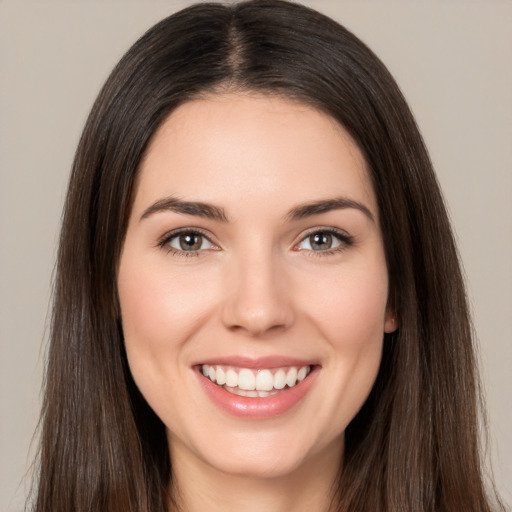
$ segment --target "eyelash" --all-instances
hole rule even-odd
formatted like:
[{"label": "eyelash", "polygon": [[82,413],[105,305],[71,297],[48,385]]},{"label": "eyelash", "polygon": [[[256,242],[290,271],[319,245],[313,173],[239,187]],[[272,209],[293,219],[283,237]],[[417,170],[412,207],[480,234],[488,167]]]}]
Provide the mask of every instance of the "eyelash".
[{"label": "eyelash", "polygon": [[[323,257],[342,252],[355,243],[354,237],[340,230],[332,228],[315,228],[304,235],[298,243],[294,245],[294,249],[298,252],[302,251],[306,251],[315,257]],[[206,249],[192,250],[188,251],[176,249],[169,244],[172,240],[184,234],[202,237],[208,241],[213,247],[217,247],[205,233],[198,229],[185,228],[165,234],[158,242],[157,246],[166,250],[166,252],[179,257],[198,257]],[[339,241],[339,245],[331,249],[315,251],[311,249],[299,249],[298,246],[310,237],[316,234],[324,234],[331,235]]]},{"label": "eyelash", "polygon": [[[302,251],[306,250],[311,257],[324,257],[339,253],[354,245],[355,241],[355,238],[343,231],[333,228],[325,228],[317,227],[306,233],[294,247],[295,251]],[[298,246],[306,240],[316,234],[324,234],[331,235],[339,241],[339,245],[331,249],[315,251],[310,249],[299,249]]]},{"label": "eyelash", "polygon": [[217,247],[205,233],[197,228],[184,228],[177,230],[165,234],[158,242],[157,246],[167,251],[166,252],[178,257],[198,257],[204,250],[192,250],[188,251],[176,249],[169,244],[174,239],[184,234],[201,237],[207,240],[212,246]]}]

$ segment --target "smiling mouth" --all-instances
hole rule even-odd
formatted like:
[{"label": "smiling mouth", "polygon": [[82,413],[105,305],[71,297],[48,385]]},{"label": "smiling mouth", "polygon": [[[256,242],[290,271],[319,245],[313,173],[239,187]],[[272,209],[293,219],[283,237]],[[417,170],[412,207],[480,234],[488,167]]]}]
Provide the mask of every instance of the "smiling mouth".
[{"label": "smiling mouth", "polygon": [[280,368],[264,369],[239,368],[225,365],[210,365],[204,364],[199,366],[202,374],[212,382],[221,387],[230,393],[240,396],[249,397],[268,397],[294,387],[306,378],[313,368],[309,365],[303,366],[292,366]]}]

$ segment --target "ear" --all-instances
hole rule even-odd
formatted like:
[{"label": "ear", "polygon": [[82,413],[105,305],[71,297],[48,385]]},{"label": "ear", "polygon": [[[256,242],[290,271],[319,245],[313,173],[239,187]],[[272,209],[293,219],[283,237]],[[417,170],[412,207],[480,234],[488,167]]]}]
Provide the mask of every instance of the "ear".
[{"label": "ear", "polygon": [[398,328],[399,327],[396,313],[393,309],[388,306],[386,310],[385,320],[384,327],[384,332],[389,334],[390,333],[395,332]]}]

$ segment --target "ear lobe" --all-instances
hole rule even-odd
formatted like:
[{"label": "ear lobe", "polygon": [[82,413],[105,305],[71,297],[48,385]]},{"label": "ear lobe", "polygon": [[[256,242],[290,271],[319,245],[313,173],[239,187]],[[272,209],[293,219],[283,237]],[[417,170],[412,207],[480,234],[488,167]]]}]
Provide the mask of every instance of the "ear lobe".
[{"label": "ear lobe", "polygon": [[395,332],[398,328],[398,321],[396,315],[393,311],[387,311],[386,314],[385,322],[384,327],[384,332],[389,334],[390,333]]}]

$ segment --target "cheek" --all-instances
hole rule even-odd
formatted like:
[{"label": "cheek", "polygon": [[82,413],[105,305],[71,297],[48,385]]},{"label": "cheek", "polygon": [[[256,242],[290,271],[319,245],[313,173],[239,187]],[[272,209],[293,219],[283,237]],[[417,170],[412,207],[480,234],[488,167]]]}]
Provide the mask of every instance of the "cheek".
[{"label": "cheek", "polygon": [[166,394],[172,389],[181,389],[189,367],[187,356],[190,350],[188,341],[213,317],[212,311],[216,303],[217,284],[207,277],[204,270],[198,269],[194,272],[186,272],[181,268],[169,265],[168,261],[160,256],[139,258],[135,250],[126,252],[120,263],[118,278],[118,287],[125,347],[130,370],[135,381],[140,390],[155,411],[160,411],[161,406],[174,407]]},{"label": "cheek", "polygon": [[206,308],[206,294],[198,294],[200,276],[188,275],[186,280],[182,273],[171,272],[165,261],[152,261],[149,257],[142,262],[136,257],[126,255],[121,260],[118,278],[118,287],[125,347],[130,371],[137,386],[153,410],[162,418],[174,417],[176,409],[183,407],[180,395],[173,392],[182,388],[188,366],[181,364],[186,356],[187,340],[201,322]]},{"label": "cheek", "polygon": [[183,273],[170,271],[163,262],[145,262],[143,266],[125,259],[122,263],[119,274],[118,286],[125,340],[128,349],[138,346],[146,351],[172,349],[180,342],[180,338],[186,337],[186,332],[199,321],[202,311],[207,307],[208,299],[206,293],[198,293],[198,289],[204,291],[204,283],[200,273],[188,273],[184,279]]},{"label": "cheek", "polygon": [[324,336],[330,341],[334,348],[350,350],[363,350],[367,347],[382,343],[386,314],[388,290],[388,282],[386,264],[382,261],[378,261],[373,264],[348,269],[323,283],[320,291],[311,290],[307,297],[312,315],[318,319],[318,324],[324,332]]},{"label": "cheek", "polygon": [[372,388],[380,366],[386,311],[388,284],[387,273],[385,263],[357,268],[352,268],[350,272],[344,272],[324,286],[323,301],[319,294],[309,296],[311,316],[327,343],[324,354],[325,374],[328,378],[329,396],[319,408],[318,414],[330,422],[332,437],[344,430],[360,409]]},{"label": "cheek", "polygon": [[173,348],[169,341],[168,330],[165,311],[169,306],[162,300],[161,289],[157,281],[149,279],[150,270],[144,265],[136,265],[126,258],[121,260],[121,264],[118,279],[118,288],[125,348],[131,373],[138,387],[153,409],[158,401],[160,392],[158,383],[165,370],[164,361],[168,361],[173,352]]}]

